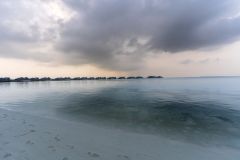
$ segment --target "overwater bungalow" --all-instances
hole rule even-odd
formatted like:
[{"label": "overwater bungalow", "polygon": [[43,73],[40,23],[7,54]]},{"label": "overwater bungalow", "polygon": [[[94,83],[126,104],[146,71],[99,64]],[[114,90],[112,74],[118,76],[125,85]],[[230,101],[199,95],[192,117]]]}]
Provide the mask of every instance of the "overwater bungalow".
[{"label": "overwater bungalow", "polygon": [[152,78],[164,78],[161,76],[148,76],[147,78],[151,79]]},{"label": "overwater bungalow", "polygon": [[95,78],[94,77],[91,77],[87,78],[87,80],[95,80]]},{"label": "overwater bungalow", "polygon": [[124,77],[118,77],[118,79],[127,79]]},{"label": "overwater bungalow", "polygon": [[128,79],[135,79],[135,77],[131,76],[129,77],[126,78]]},{"label": "overwater bungalow", "polygon": [[71,80],[71,78],[69,77],[58,77],[52,80],[55,81],[64,81]]},{"label": "overwater bungalow", "polygon": [[141,76],[138,76],[134,78],[138,79],[143,79],[143,77]]},{"label": "overwater bungalow", "polygon": [[109,80],[118,79],[116,77],[110,77],[106,78]]},{"label": "overwater bungalow", "polygon": [[42,77],[44,78],[40,78],[39,81],[49,81],[53,80],[49,77]]},{"label": "overwater bungalow", "polygon": [[0,82],[10,82],[12,80],[8,77],[2,77],[4,78],[0,78]]}]

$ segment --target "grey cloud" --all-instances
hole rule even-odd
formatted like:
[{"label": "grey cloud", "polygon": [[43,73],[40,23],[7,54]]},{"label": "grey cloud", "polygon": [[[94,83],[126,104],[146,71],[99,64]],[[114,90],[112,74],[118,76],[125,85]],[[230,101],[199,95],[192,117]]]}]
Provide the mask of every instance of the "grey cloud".
[{"label": "grey cloud", "polygon": [[[239,40],[240,32],[240,17],[233,16],[240,11],[239,8],[240,1],[236,0],[184,0],[180,1],[176,0],[62,0],[66,5],[76,13],[68,22],[62,20],[56,17],[54,19],[51,14],[44,14],[38,4],[50,2],[53,0],[40,0],[36,1],[26,0],[11,0],[7,1],[0,1],[0,57],[9,57],[35,59],[41,61],[49,61],[52,52],[47,53],[47,49],[43,51],[39,46],[46,44],[50,46],[54,45],[53,53],[60,52],[64,56],[56,59],[66,64],[71,64],[75,65],[84,64],[90,64],[107,69],[116,70],[134,70],[142,67],[147,56],[152,54],[165,52],[176,53],[191,50],[196,50],[211,47],[218,47]],[[27,6],[34,3],[33,8]]]},{"label": "grey cloud", "polygon": [[40,0],[33,1],[29,0],[4,0],[0,2],[0,57],[8,58],[23,59],[29,59],[44,62],[48,62],[55,58],[51,52],[52,50],[48,49],[51,44],[57,37],[58,33],[58,29],[61,24],[61,20],[48,13],[43,13],[44,9],[44,5],[47,5],[47,2],[50,2],[50,0],[46,0],[43,2]]},{"label": "grey cloud", "polygon": [[209,58],[205,58],[207,59],[200,60],[199,63],[202,64],[206,64],[210,62],[211,60]]},{"label": "grey cloud", "polygon": [[[26,59],[30,60],[34,60],[39,62],[48,63],[52,61],[53,59],[47,52],[39,51],[31,51],[31,49],[35,50],[37,49],[32,46],[29,46],[27,47],[23,45],[20,46],[16,45],[11,45],[7,44],[3,46],[0,46],[0,56],[4,58],[17,59],[21,59],[26,60]],[[30,50],[30,51],[28,50],[29,48]]]},{"label": "grey cloud", "polygon": [[223,19],[223,17],[231,16],[234,12],[234,3],[236,6],[237,2],[235,1],[221,1],[211,0],[209,1],[205,0],[199,1],[201,0],[187,0],[183,1],[178,1],[176,4],[175,1],[171,1],[172,3],[165,13],[172,12],[170,15],[166,13],[167,20],[164,27],[158,30],[160,31],[154,35],[149,43],[152,49],[158,50],[162,50],[173,53],[178,52],[197,49],[201,48],[210,47],[214,45],[221,45],[227,43],[232,42],[233,38],[236,38],[240,33],[237,28],[240,27],[239,21],[240,22],[239,18],[230,20],[231,19]]},{"label": "grey cloud", "polygon": [[9,43],[7,42],[15,43],[15,42],[19,43],[26,42],[30,42],[34,40],[36,38],[27,33],[26,32],[25,30],[21,29],[23,27],[17,26],[14,25],[19,24],[19,22],[16,23],[12,21],[16,20],[21,21],[16,17],[21,15],[23,10],[22,9],[22,4],[20,1],[14,0],[11,0],[7,1],[0,1],[0,43]]},{"label": "grey cloud", "polygon": [[15,31],[12,29],[6,26],[2,25],[1,24],[0,22],[0,43],[9,43],[7,42],[16,43],[23,43],[36,41],[36,38],[32,36],[30,36],[25,33],[19,31]]},{"label": "grey cloud", "polygon": [[104,68],[110,69],[129,70],[138,68],[143,61],[146,55],[150,52],[155,52],[160,53],[164,51],[174,53],[190,50],[195,50],[203,48],[222,45],[233,42],[239,39],[240,31],[240,18],[226,18],[234,15],[238,10],[239,3],[235,0],[223,1],[225,0],[185,0],[181,1],[173,0],[63,0],[67,5],[76,11],[78,15],[71,19],[65,26],[61,34],[61,39],[57,45],[58,50],[62,51],[67,57],[68,63],[83,64],[88,63],[97,65]]},{"label": "grey cloud", "polygon": [[197,60],[188,59],[185,59],[179,62],[179,64],[187,65],[192,64],[206,64],[213,63],[217,63],[221,60],[218,58],[213,59],[207,58],[203,59]]},{"label": "grey cloud", "polygon": [[187,59],[180,61],[180,64],[184,64],[185,65],[194,63],[194,61],[189,59]]}]

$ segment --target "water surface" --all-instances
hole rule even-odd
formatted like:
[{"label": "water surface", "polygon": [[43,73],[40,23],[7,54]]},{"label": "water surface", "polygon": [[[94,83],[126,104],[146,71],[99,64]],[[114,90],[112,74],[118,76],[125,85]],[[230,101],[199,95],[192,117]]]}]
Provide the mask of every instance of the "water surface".
[{"label": "water surface", "polygon": [[42,82],[12,83],[0,83],[0,107],[5,109],[56,119],[62,119],[99,125],[103,127],[107,127],[145,134],[152,134],[190,143],[201,145],[230,147],[240,149],[240,78],[235,78],[175,78],[153,79],[131,80],[76,81]]}]

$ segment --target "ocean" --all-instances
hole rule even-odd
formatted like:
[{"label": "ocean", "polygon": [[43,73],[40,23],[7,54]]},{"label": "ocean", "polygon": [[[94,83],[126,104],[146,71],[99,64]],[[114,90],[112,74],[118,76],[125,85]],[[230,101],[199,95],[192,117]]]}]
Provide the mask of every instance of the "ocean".
[{"label": "ocean", "polygon": [[240,149],[240,78],[236,77],[208,78],[171,78],[155,79],[123,80],[97,80],[75,81],[62,81],[10,83],[0,83],[0,108],[31,115],[53,119],[63,119],[67,121],[86,123],[103,127],[137,133],[165,137],[165,138],[203,146],[224,147],[236,149]]}]

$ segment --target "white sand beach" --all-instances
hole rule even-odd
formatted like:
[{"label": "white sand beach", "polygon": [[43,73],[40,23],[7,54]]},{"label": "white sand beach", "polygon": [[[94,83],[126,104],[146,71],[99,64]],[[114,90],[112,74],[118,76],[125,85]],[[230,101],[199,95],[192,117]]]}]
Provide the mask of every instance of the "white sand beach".
[{"label": "white sand beach", "polygon": [[62,120],[50,119],[7,110],[1,109],[0,118],[0,159],[3,160],[80,160],[159,160],[183,160],[187,159],[198,160],[207,160],[211,159],[220,160],[238,160],[240,157],[240,152],[234,149],[207,147],[175,141],[158,136],[133,133],[128,133],[125,131],[100,127],[79,122],[75,122]]}]

